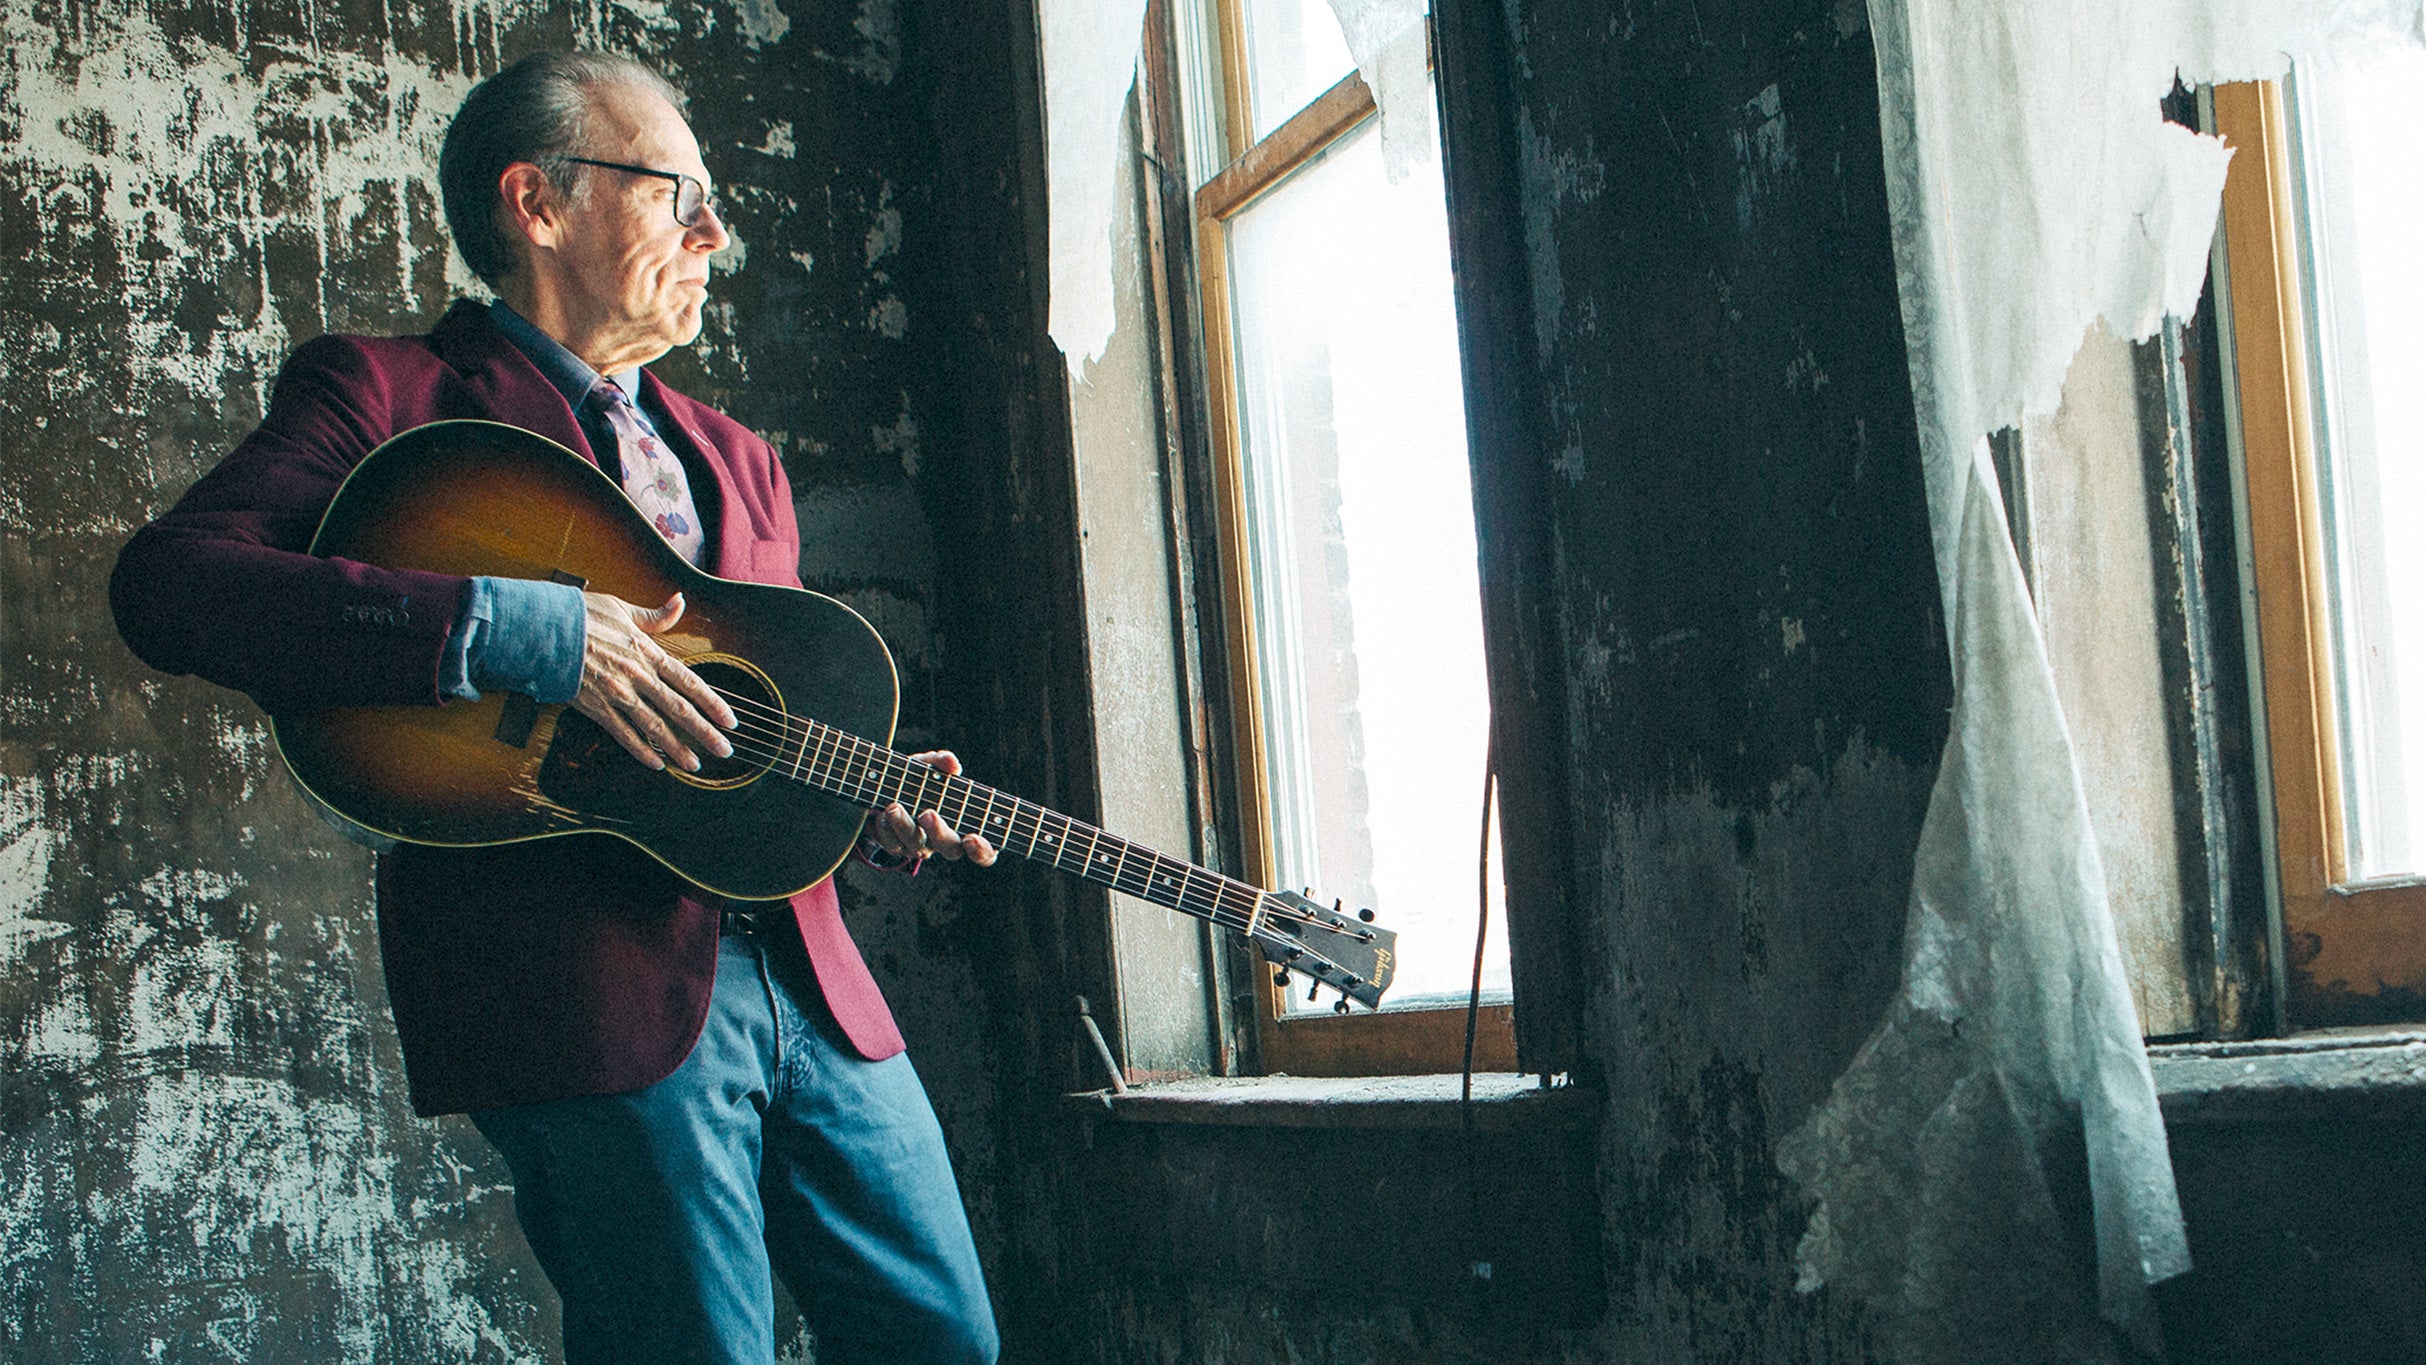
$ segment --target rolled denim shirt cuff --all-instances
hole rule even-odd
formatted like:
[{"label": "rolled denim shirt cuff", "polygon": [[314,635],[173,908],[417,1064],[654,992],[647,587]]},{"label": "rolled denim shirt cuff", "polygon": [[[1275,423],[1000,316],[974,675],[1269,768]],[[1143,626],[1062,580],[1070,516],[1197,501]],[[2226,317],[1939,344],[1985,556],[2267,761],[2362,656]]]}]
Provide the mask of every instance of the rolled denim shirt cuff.
[{"label": "rolled denim shirt cuff", "polygon": [[533,580],[482,576],[473,578],[473,590],[467,610],[467,677],[477,691],[500,689],[522,692],[543,703],[571,702],[580,690],[586,631],[584,601],[580,588],[565,584]]}]

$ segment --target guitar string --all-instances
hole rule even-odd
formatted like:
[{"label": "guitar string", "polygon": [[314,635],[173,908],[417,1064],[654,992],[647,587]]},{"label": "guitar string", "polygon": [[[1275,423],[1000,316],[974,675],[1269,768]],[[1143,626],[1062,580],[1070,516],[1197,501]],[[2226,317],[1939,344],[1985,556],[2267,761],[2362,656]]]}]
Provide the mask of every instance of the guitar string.
[{"label": "guitar string", "polygon": [[[805,746],[816,739],[809,727],[817,722],[802,722],[786,713],[772,712],[752,699],[735,697],[718,689],[740,716],[754,710],[765,714],[748,718],[726,734],[745,742],[734,745],[736,757],[766,763],[771,771],[784,764],[796,741],[802,743],[800,767],[831,765],[808,758]],[[942,778],[948,786],[955,776],[924,765],[912,768],[913,759],[826,725],[837,758],[847,753],[865,762],[864,778],[835,785],[881,791],[881,778],[904,784],[915,781],[923,791],[930,779]],[[1264,893],[1226,877],[1206,890],[1212,904],[1202,907],[1215,921],[1239,929],[1252,921],[1252,910],[1236,903],[1244,899],[1250,905]],[[1045,816],[1057,814],[1012,797],[1025,811],[1014,808],[1008,834],[1026,840],[1034,857],[1034,850],[1053,840],[1068,845],[1063,834],[1039,838],[1045,831]],[[1125,865],[1133,854],[1179,866],[1210,878],[1219,876],[1130,844],[1112,874],[1117,890],[1127,874],[1150,886],[1154,874],[1130,872]],[[1336,927],[1316,921],[1302,912],[1267,906],[1267,917],[1289,919],[1340,932]],[[1175,896],[1186,909],[1193,901],[1183,875],[1182,888]],[[781,732],[768,728],[768,716],[787,724]],[[1083,822],[1068,820],[1071,826],[1083,827]],[[1046,858],[1059,865],[1057,853]]]},{"label": "guitar string", "polygon": [[[1312,914],[1283,905],[1269,893],[1216,873],[1174,860],[1099,830],[1093,831],[1127,846],[1113,865],[1111,888],[1143,897],[1143,890],[1132,890],[1122,883],[1131,850],[1157,862],[1170,862],[1183,868],[1179,891],[1173,893],[1181,909],[1201,914],[1208,921],[1257,939],[1254,903],[1263,902],[1264,918],[1318,929],[1343,938],[1355,938],[1362,927],[1344,928]],[[767,713],[785,722],[787,728],[770,738],[763,717],[748,736],[739,725],[727,734],[748,738],[751,744],[734,744],[734,756],[767,765],[762,771],[779,772],[792,739],[801,740],[803,765],[807,766],[807,745],[813,737],[810,727],[819,725],[833,740],[837,757],[848,749],[868,763],[865,779],[845,785],[875,787],[877,771],[898,781],[906,778],[920,782],[922,792],[927,777],[940,776],[948,783],[959,779],[974,789],[982,786],[929,767],[922,773],[910,771],[914,761],[889,749],[822,723],[800,720],[782,711],[770,711],[761,704],[715,689],[731,705],[736,703]],[[1035,860],[1045,816],[1059,814],[1012,796],[1014,808],[1010,824],[1011,833],[1020,832],[1020,806],[1035,813],[1028,820],[1036,827],[1024,835],[1031,851],[1024,856]],[[1362,979],[1337,960],[1293,933],[1285,946],[1333,970]],[[1215,880],[1210,890],[1211,905],[1190,909],[1186,873],[1200,873]],[[1312,976],[1292,960],[1278,964],[1285,969]],[[801,773],[784,774],[813,788],[816,784]],[[1061,815],[1069,827],[1094,828]],[[1042,859],[1061,869],[1058,853]],[[760,742],[774,743],[773,750],[755,747]],[[1141,878],[1143,885],[1151,886],[1151,874]],[[1063,848],[1068,846],[1066,839],[1056,836]],[[1250,909],[1235,904],[1244,898]]]},{"label": "guitar string", "polygon": [[[912,767],[914,760],[880,745],[819,722],[805,720],[752,698],[743,696],[709,685],[734,710],[737,718],[750,711],[757,724],[748,731],[753,739],[775,746],[772,751],[761,750],[747,757],[768,762],[770,768],[781,763],[792,741],[800,740],[802,757],[805,763],[808,743],[814,738],[811,727],[822,727],[835,740],[836,755],[856,746],[861,757],[870,761],[869,779],[856,785],[874,786],[876,769],[897,782],[916,780],[922,791],[929,776],[939,775],[945,779],[947,793],[954,776],[929,767],[922,774]],[[1119,861],[1124,866],[1132,851],[1154,862],[1170,862],[1188,871],[1219,879],[1212,890],[1214,905],[1205,912],[1217,923],[1243,930],[1254,921],[1253,911],[1225,903],[1242,897],[1250,903],[1263,900],[1266,916],[1351,937],[1360,931],[1333,925],[1319,916],[1279,904],[1269,893],[1204,869],[1199,869],[1124,840],[1118,841],[1127,846]],[[1032,818],[1041,832],[1045,814],[1059,815],[1015,797],[1011,832],[1018,832],[1020,807],[1028,807],[1038,813]],[[1027,835],[1033,856],[1037,841],[1033,832]],[[1083,823],[1062,815],[1069,824],[1087,828]],[[1186,877],[1177,898],[1185,902]],[[1235,923],[1220,917],[1223,911],[1239,920]],[[730,734],[744,734],[744,727],[739,724]],[[781,729],[769,731],[769,723],[780,723]],[[1120,839],[1096,829],[1095,834]],[[1120,873],[1114,872],[1116,887]],[[1151,873],[1145,879],[1150,886]]]}]

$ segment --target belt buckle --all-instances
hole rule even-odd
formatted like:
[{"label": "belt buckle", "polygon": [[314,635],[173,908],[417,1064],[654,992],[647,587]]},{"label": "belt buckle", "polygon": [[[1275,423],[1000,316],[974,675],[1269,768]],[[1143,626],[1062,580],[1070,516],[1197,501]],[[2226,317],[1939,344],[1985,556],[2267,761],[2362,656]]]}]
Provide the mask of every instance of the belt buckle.
[{"label": "belt buckle", "polygon": [[739,901],[719,897],[717,904],[720,915],[720,933],[742,933],[754,935],[764,931],[768,924],[765,907],[768,903]]}]

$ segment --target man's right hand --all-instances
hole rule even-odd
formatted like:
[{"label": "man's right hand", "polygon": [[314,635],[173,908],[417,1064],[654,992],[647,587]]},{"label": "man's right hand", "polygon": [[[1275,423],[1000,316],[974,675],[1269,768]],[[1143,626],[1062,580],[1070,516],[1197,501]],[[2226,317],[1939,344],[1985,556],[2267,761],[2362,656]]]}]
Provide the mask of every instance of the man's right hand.
[{"label": "man's right hand", "polygon": [[585,591],[585,635],[582,684],[572,706],[599,724],[642,764],[660,770],[669,758],[687,771],[697,771],[701,762],[694,745],[722,758],[733,751],[723,732],[738,724],[732,710],[711,687],[652,638],[674,627],[685,611],[685,601],[678,592],[657,609],[643,609],[610,594]]}]

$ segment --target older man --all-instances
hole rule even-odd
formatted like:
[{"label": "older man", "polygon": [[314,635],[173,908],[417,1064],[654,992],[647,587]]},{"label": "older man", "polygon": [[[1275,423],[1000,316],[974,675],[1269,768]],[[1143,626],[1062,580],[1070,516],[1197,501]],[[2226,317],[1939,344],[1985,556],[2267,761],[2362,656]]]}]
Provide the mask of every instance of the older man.
[{"label": "older man", "polygon": [[[379,924],[390,995],[417,1110],[467,1113],[513,1168],[519,1220],[562,1301],[568,1362],[768,1361],[773,1353],[772,1275],[779,1273],[809,1315],[823,1359],[852,1362],[992,1361],[993,1320],[939,1129],[886,1006],[842,924],[830,881],[767,909],[722,902],[617,840],[569,838],[477,850],[399,846],[378,860]],[[282,371],[262,426],[124,550],[111,589],[121,634],[146,661],[244,690],[273,712],[343,705],[435,705],[497,687],[573,704],[652,768],[726,754],[733,716],[716,694],[654,641],[683,614],[683,600],[635,604],[567,585],[398,571],[306,553],[320,516],[347,472],[387,437],[434,419],[485,418],[533,429],[598,461],[681,554],[722,576],[797,585],[798,536],[784,470],[763,440],[640,369],[699,333],[712,256],[729,242],[678,93],[646,67],[598,53],[526,58],[474,89],[450,129],[441,159],[442,195],[459,250],[499,301],[456,304],[427,337],[324,336],[299,349]],[[896,806],[872,824],[883,857],[994,857],[929,814],[916,826]]]}]

